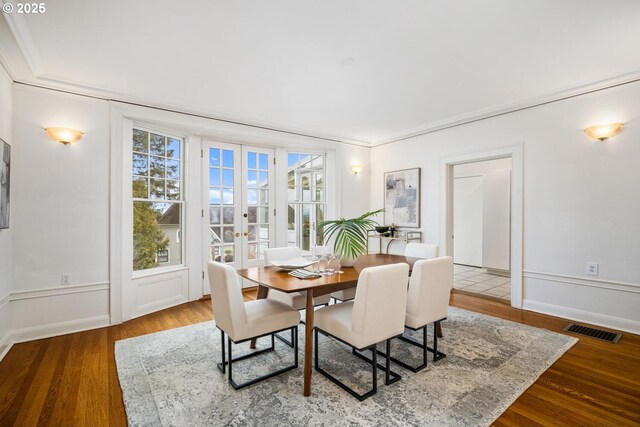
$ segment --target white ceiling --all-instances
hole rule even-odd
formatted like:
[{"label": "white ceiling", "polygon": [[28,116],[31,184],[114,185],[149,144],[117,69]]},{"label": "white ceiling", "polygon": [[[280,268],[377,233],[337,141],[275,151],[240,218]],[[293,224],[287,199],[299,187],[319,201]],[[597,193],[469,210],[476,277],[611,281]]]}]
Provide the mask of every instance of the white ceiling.
[{"label": "white ceiling", "polygon": [[252,1],[213,1],[49,0],[44,15],[5,15],[31,71],[20,68],[8,40],[0,41],[0,46],[16,80],[55,86],[73,85],[76,91],[97,91],[114,97],[335,139],[376,143],[396,139],[436,125],[528,102],[595,82],[627,75],[636,75],[640,67],[640,0],[450,0],[367,1],[349,0],[311,1],[290,0]]}]

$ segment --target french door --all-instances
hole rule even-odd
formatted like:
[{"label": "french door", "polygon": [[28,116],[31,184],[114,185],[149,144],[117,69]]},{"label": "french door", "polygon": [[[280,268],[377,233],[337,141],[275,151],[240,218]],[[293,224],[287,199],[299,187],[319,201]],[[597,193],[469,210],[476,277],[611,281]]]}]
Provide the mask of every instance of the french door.
[{"label": "french door", "polygon": [[[204,211],[207,250],[206,261],[216,261],[229,264],[238,269],[264,264],[264,250],[273,245],[275,240],[274,201],[274,150],[233,144],[204,141],[203,146],[205,200],[204,206],[208,207]],[[205,267],[204,293],[209,294],[208,278]]]}]

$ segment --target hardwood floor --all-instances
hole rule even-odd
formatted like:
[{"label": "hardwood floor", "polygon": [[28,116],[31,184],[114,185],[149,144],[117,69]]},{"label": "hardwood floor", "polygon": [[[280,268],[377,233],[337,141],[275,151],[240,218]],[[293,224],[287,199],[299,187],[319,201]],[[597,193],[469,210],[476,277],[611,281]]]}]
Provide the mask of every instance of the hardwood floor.
[{"label": "hardwood floor", "polygon": [[[0,426],[115,426],[126,425],[126,418],[114,358],[114,343],[118,340],[205,321],[212,319],[210,301],[202,300],[171,308],[127,322],[121,325],[15,345],[0,364]],[[640,425],[640,335],[625,334],[619,344],[613,345],[584,337],[548,370],[495,422],[497,426],[547,425],[613,426]],[[567,324],[567,320],[512,308],[503,303],[453,292],[452,305],[458,307],[558,332]],[[248,291],[244,299],[255,299],[255,292]]]}]

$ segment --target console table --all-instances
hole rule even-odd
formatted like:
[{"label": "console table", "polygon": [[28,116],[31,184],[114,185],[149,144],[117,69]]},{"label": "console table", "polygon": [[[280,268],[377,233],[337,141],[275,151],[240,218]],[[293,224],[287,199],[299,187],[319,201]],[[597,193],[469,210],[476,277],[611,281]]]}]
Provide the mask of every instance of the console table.
[{"label": "console table", "polygon": [[381,235],[373,230],[369,230],[367,234],[367,249],[369,249],[369,239],[378,239],[379,243],[379,253],[382,253],[383,243],[386,238],[385,254],[388,254],[389,247],[393,242],[398,241],[407,243],[413,241],[418,242],[422,242],[421,231],[398,231],[399,236],[391,237],[385,237]]}]

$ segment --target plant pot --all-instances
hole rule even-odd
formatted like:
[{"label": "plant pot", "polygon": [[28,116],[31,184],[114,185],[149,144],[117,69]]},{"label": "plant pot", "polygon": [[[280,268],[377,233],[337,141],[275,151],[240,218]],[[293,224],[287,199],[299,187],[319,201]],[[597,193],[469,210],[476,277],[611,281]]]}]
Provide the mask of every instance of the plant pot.
[{"label": "plant pot", "polygon": [[358,258],[344,257],[341,260],[341,266],[344,267],[353,267]]}]

